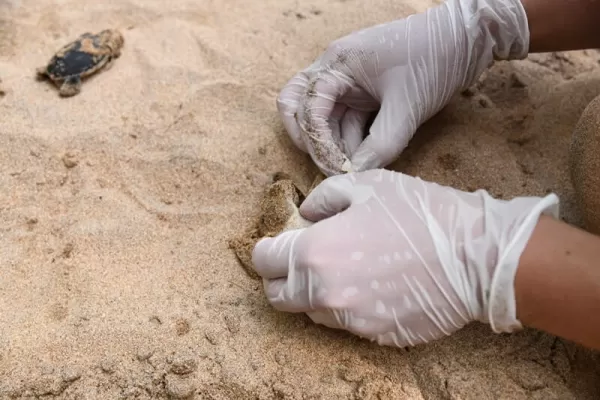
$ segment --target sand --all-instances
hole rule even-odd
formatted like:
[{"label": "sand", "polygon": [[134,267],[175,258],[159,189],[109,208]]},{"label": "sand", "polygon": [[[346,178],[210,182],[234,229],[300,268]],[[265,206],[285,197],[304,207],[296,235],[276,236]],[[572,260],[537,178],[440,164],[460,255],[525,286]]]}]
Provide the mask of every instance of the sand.
[{"label": "sand", "polygon": [[583,228],[595,234],[600,234],[600,175],[598,171],[600,167],[600,95],[589,103],[581,115],[573,131],[569,156],[569,167],[576,200],[583,217]]},{"label": "sand", "polygon": [[[315,325],[305,316],[277,312],[265,301],[261,282],[246,274],[228,241],[252,225],[273,172],[284,171],[307,188],[317,172],[309,157],[297,151],[285,133],[275,107],[276,94],[294,73],[311,63],[331,41],[358,28],[421,11],[434,3],[426,1],[346,0],[185,1],[131,0],[102,2],[66,0],[0,1],[0,75],[3,91],[0,102],[0,398],[115,399],[589,399],[600,397],[600,357],[571,343],[530,329],[511,335],[494,335],[486,325],[472,324],[449,338],[413,349],[384,348],[345,333]],[[423,126],[394,169],[467,190],[485,187],[497,196],[540,195],[554,190],[562,199],[562,216],[571,223],[581,224],[568,173],[568,150],[572,131],[583,109],[600,91],[599,51],[535,55],[524,61],[497,64],[470,91],[457,95],[449,106]],[[80,95],[61,99],[55,86],[35,80],[35,69],[46,62],[56,49],[85,31],[109,28],[122,29],[126,47],[111,69],[84,82]]]}]

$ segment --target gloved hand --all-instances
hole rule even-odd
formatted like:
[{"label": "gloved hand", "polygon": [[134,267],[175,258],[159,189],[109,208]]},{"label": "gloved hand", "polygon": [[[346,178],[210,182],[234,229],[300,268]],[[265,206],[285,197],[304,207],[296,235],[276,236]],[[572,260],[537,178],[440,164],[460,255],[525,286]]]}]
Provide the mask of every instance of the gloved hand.
[{"label": "gloved hand", "polygon": [[468,193],[387,170],[371,170],[329,177],[312,191],[299,208],[302,216],[316,223],[308,227],[285,232],[258,242],[253,253],[254,268],[263,277],[267,299],[277,310],[292,312],[305,312],[313,321],[332,328],[344,329],[381,344],[403,347],[427,342],[451,334],[473,320],[489,323],[495,332],[509,332],[522,328],[515,311],[514,279],[519,259],[542,212],[558,218],[558,198],[553,194],[543,197],[522,197],[507,201],[494,199],[484,190]]},{"label": "gloved hand", "polygon": [[[456,92],[470,86],[495,59],[519,59],[527,56],[529,45],[528,21],[520,0],[449,0],[422,13],[412,15],[404,19],[364,29],[332,42],[328,48],[313,64],[293,77],[282,90],[277,99],[278,110],[288,133],[298,148],[309,153],[320,170],[327,176],[350,171],[359,171],[386,166],[399,156],[419,126],[445,106]],[[370,112],[380,109],[367,137],[363,139]]]}]

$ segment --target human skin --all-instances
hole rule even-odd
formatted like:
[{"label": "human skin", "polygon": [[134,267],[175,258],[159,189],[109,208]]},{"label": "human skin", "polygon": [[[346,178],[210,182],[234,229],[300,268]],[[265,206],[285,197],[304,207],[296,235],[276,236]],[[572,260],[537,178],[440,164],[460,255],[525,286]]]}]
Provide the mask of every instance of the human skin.
[{"label": "human skin", "polygon": [[530,34],[529,53],[579,50],[600,47],[600,0],[521,0],[528,18]]},{"label": "human skin", "polygon": [[600,273],[600,237],[546,216],[542,215],[521,257],[515,278],[515,289],[517,317],[523,325],[542,330],[578,343],[584,346],[600,350]]},{"label": "human skin", "polygon": [[[523,325],[539,329],[595,349],[600,349],[600,294],[600,237],[548,217],[541,217],[521,257],[520,264],[515,277],[517,316]],[[529,53],[578,50],[600,47],[600,0],[521,0],[527,15],[530,33]]]}]

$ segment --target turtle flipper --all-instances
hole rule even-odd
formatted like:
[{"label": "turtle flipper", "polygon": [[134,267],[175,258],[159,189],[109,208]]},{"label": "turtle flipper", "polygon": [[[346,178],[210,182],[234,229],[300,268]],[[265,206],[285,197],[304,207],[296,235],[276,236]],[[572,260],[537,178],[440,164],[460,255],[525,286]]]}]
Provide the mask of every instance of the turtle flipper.
[{"label": "turtle flipper", "polygon": [[44,67],[40,67],[36,68],[36,78],[39,80],[45,80],[43,79],[47,78],[47,68],[45,65]]},{"label": "turtle flipper", "polygon": [[108,57],[108,59],[106,63],[103,68],[106,71],[112,68],[112,67],[114,63],[114,57]]},{"label": "turtle flipper", "polygon": [[64,97],[68,97],[73,96],[77,94],[81,91],[81,79],[79,75],[75,75],[69,77],[65,79],[60,88],[59,94]]}]

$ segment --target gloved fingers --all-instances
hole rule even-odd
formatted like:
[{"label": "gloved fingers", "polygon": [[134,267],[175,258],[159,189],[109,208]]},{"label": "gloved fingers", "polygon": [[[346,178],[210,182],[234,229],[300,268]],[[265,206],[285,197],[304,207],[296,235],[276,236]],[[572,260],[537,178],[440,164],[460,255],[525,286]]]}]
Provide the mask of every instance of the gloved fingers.
[{"label": "gloved fingers", "polygon": [[373,96],[373,95],[364,89],[356,85],[352,85],[338,100],[338,102],[345,104],[349,107],[356,110],[363,111],[371,112],[375,111],[380,107],[381,101]]},{"label": "gloved fingers", "polygon": [[283,278],[287,277],[290,266],[293,261],[293,246],[298,236],[305,229],[297,229],[284,232],[274,237],[269,237],[261,239],[254,247],[252,255],[252,263],[257,274],[266,279],[270,279]]},{"label": "gloved fingers", "polygon": [[342,150],[347,155],[344,150],[342,138],[342,131],[341,124],[344,117],[345,113],[348,108],[345,104],[340,103],[336,103],[332,111],[331,116],[328,121],[332,134],[333,139],[336,146]]},{"label": "gloved fingers", "polygon": [[299,212],[307,219],[313,221],[318,221],[336,214],[343,211],[351,205],[352,199],[352,192],[354,184],[350,174],[331,176],[324,180],[312,190],[299,207]]},{"label": "gloved fingers", "polygon": [[339,146],[340,142],[335,140],[329,121],[333,114],[338,99],[350,88],[351,80],[341,74],[334,74],[327,70],[320,70],[313,75],[307,84],[297,111],[297,118],[301,131],[303,132],[306,146],[314,161],[322,172],[327,176],[348,172],[350,161]]},{"label": "gloved fingers", "polygon": [[348,107],[341,122],[341,134],[344,145],[345,152],[348,157],[351,157],[358,148],[363,140],[365,132],[365,128],[370,116],[369,112],[365,111],[359,111]]},{"label": "gloved fingers", "polygon": [[303,71],[297,74],[288,81],[280,93],[277,99],[277,108],[285,128],[293,142],[302,151],[309,152],[303,139],[303,134],[296,118],[300,100],[306,89],[309,79],[307,73]]},{"label": "gloved fingers", "polygon": [[266,296],[270,304],[276,309],[283,312],[292,312],[294,313],[311,311],[308,292],[312,288],[304,282],[299,287],[296,282],[291,282],[285,278],[281,278],[279,279],[263,279],[263,285]]},{"label": "gloved fingers", "polygon": [[307,315],[314,323],[322,325],[332,329],[345,329],[340,323],[336,316],[335,311],[331,309],[318,309],[320,310],[311,311],[306,313]]},{"label": "gloved fingers", "polygon": [[[346,330],[360,337],[376,341],[381,345],[395,345],[399,347],[405,347],[409,345],[405,337],[406,330],[401,326],[396,323],[391,324],[387,317],[382,320],[373,317],[372,313],[357,312],[352,310],[344,309],[320,309],[306,313],[313,322],[335,329],[339,329]],[[378,334],[378,332],[387,332],[384,334]],[[398,328],[401,333],[396,332]]]},{"label": "gloved fingers", "polygon": [[401,108],[402,102],[398,101],[384,99],[382,106],[375,119],[370,129],[370,134],[365,138],[352,157],[352,171],[362,171],[384,167],[393,162],[407,146],[417,127],[409,110]]}]

